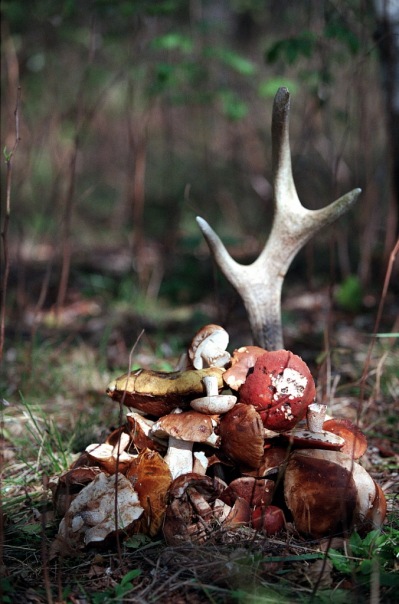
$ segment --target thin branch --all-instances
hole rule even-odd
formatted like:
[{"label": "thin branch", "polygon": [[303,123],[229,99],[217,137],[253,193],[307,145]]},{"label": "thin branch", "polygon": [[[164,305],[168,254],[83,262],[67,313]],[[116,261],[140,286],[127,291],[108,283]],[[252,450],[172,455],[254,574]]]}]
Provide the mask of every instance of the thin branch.
[{"label": "thin branch", "polygon": [[2,247],[4,262],[4,270],[2,271],[0,301],[1,301],[0,318],[0,363],[3,357],[5,330],[5,313],[7,286],[10,268],[10,264],[8,240],[8,234],[11,212],[11,189],[12,175],[13,159],[18,147],[20,140],[20,115],[21,87],[18,87],[17,92],[16,106],[14,111],[15,129],[15,142],[11,151],[4,150],[5,162],[7,167],[6,180],[6,203],[4,220],[1,231]]},{"label": "thin branch", "polygon": [[364,366],[363,373],[360,382],[359,411],[364,398],[366,381],[367,381],[368,374],[371,361],[371,357],[374,346],[377,339],[377,334],[381,321],[383,309],[385,304],[386,298],[395,260],[399,252],[399,239],[398,239],[390,255],[390,256],[386,272],[382,291],[374,327],[372,336]]}]

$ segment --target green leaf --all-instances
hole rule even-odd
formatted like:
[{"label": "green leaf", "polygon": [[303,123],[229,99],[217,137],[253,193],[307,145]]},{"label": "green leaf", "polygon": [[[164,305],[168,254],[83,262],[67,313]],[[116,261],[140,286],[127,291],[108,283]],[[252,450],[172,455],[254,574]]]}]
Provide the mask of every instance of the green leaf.
[{"label": "green leaf", "polygon": [[244,118],[248,113],[248,105],[237,96],[233,91],[229,90],[224,90],[219,95],[222,105],[222,110],[225,116],[234,121],[237,121]]},{"label": "green leaf", "polygon": [[360,279],[355,275],[350,275],[339,286],[335,294],[335,298],[340,307],[341,307],[345,310],[352,312],[357,312],[361,308],[363,295]]},{"label": "green leaf", "polygon": [[380,586],[393,587],[399,588],[399,576],[396,571],[391,573],[387,572],[380,572],[379,577]]},{"label": "green leaf", "polygon": [[350,29],[340,20],[334,19],[336,20],[330,20],[326,25],[324,29],[324,33],[325,37],[331,39],[335,39],[345,45],[352,54],[356,54],[359,50],[360,46],[360,42],[356,34]]},{"label": "green leaf", "polygon": [[216,48],[207,48],[204,53],[206,57],[214,57],[218,59],[226,65],[242,75],[247,76],[252,76],[256,73],[257,69],[254,63],[230,49]]},{"label": "green leaf", "polygon": [[141,574],[141,570],[139,569],[134,569],[130,571],[122,578],[120,585],[127,585],[125,584],[136,578]]},{"label": "green leaf", "polygon": [[151,43],[150,47],[157,50],[178,50],[184,53],[188,53],[192,51],[193,47],[193,43],[190,37],[184,35],[177,32],[170,32],[170,33],[154,38]]},{"label": "green leaf", "polygon": [[331,548],[328,553],[328,556],[333,565],[335,569],[343,573],[347,574],[352,572],[352,565],[349,559],[344,555],[335,549]]},{"label": "green leaf", "polygon": [[366,559],[361,561],[358,567],[358,570],[364,575],[370,575],[373,569],[374,564],[372,559]]},{"label": "green leaf", "polygon": [[279,40],[273,44],[265,54],[266,61],[269,63],[274,63],[279,59],[285,60],[290,65],[296,62],[300,57],[310,58],[316,49],[317,37],[313,32],[306,31],[296,36],[281,40]]},{"label": "green leaf", "polygon": [[21,532],[31,535],[37,535],[41,533],[42,529],[42,527],[40,523],[30,523],[19,527]]},{"label": "green leaf", "polygon": [[395,333],[378,333],[374,335],[379,338],[399,338],[399,332]]},{"label": "green leaf", "polygon": [[146,535],[142,534],[135,534],[124,542],[125,547],[133,549],[137,549],[152,542],[151,538]]}]

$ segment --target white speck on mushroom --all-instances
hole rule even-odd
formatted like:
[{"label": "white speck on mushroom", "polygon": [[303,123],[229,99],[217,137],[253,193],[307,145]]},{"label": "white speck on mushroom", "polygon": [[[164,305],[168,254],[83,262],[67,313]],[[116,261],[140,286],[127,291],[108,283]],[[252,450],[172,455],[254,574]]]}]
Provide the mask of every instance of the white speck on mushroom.
[{"label": "white speck on mushroom", "polygon": [[283,395],[288,396],[289,400],[294,400],[296,398],[300,398],[303,394],[307,384],[307,378],[294,369],[289,368],[285,368],[282,373],[275,375],[271,375],[271,382],[276,391],[273,396],[274,400],[278,400]]}]

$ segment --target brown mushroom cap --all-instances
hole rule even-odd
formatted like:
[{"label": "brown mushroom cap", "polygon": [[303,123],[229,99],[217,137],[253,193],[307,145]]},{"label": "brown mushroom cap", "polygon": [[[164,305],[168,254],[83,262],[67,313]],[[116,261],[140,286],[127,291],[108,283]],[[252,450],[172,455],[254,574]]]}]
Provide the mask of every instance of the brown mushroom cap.
[{"label": "brown mushroom cap", "polygon": [[219,511],[214,511],[213,506],[226,486],[218,479],[192,473],[177,477],[169,487],[168,502],[163,530],[164,537],[169,546],[179,545],[189,542],[201,543],[211,534],[218,523]]},{"label": "brown mushroom cap", "polygon": [[140,504],[145,511],[135,525],[134,532],[155,536],[159,531],[163,523],[167,505],[167,493],[172,481],[172,477],[168,466],[162,457],[156,451],[145,449],[139,455],[129,468],[126,475],[133,485],[139,497]]},{"label": "brown mushroom cap", "polygon": [[154,422],[147,418],[136,412],[131,412],[126,414],[126,427],[131,437],[134,448],[138,451],[145,449],[149,449],[164,453],[167,449],[167,440],[159,439],[149,434]]},{"label": "brown mushroom cap", "polygon": [[217,416],[211,416],[195,411],[188,411],[180,413],[171,413],[158,419],[151,428],[150,435],[160,438],[165,438],[169,436],[177,439],[189,442],[204,443],[217,447],[219,443],[219,439],[216,435],[214,430],[217,424]]},{"label": "brown mushroom cap", "polygon": [[124,374],[110,383],[107,389],[107,394],[114,400],[123,402],[126,406],[137,409],[151,416],[158,417],[165,415],[177,407],[184,408],[188,407],[191,400],[206,392],[202,381],[205,376],[216,376],[218,380],[218,389],[223,389],[223,382],[222,375],[225,369],[217,367],[212,367],[199,370],[189,370],[181,372],[160,372],[151,370],[139,369],[128,374]]},{"label": "brown mushroom cap", "polygon": [[255,468],[259,467],[263,456],[264,430],[260,417],[252,405],[246,405],[238,402],[232,409],[221,417],[219,428],[219,434],[221,438],[221,449],[232,460],[250,468]]},{"label": "brown mushroom cap", "polygon": [[364,468],[355,462],[349,457],[337,451],[315,450],[296,450],[290,456],[285,473],[284,484],[284,493],[287,506],[293,515],[295,526],[299,532],[318,538],[344,530],[350,530],[354,525],[360,526],[366,521],[369,510],[373,507],[377,491],[374,482]]},{"label": "brown mushroom cap", "polygon": [[231,360],[231,365],[222,376],[224,381],[232,390],[238,390],[246,380],[249,370],[253,368],[258,357],[264,354],[266,350],[257,346],[250,346],[242,346],[238,349],[234,350]]}]

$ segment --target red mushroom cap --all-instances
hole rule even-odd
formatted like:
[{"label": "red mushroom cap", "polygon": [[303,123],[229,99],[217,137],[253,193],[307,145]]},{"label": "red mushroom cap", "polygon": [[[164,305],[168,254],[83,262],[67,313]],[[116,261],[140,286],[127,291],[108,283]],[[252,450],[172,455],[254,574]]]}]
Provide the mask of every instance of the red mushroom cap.
[{"label": "red mushroom cap", "polygon": [[225,383],[233,390],[238,390],[246,380],[248,373],[254,366],[258,358],[266,352],[266,350],[257,346],[250,346],[242,346],[238,349],[234,350],[231,360],[231,366],[225,373],[223,377]]},{"label": "red mushroom cap", "polygon": [[259,506],[254,509],[251,514],[251,523],[253,528],[257,530],[262,531],[269,535],[274,535],[284,528],[285,524],[285,517],[282,509],[273,505],[269,505],[267,506]]},{"label": "red mushroom cap", "polygon": [[282,350],[265,353],[258,358],[254,366],[253,371],[239,390],[240,403],[252,404],[259,413],[265,427],[273,431],[282,432],[292,429],[300,419],[305,416],[308,405],[312,403],[316,393],[314,381],[310,371],[305,362],[298,356],[289,351]]},{"label": "red mushroom cap", "polygon": [[359,459],[367,451],[367,441],[366,437],[359,427],[354,424],[351,420],[342,418],[332,418],[323,422],[323,430],[334,434],[343,438],[345,442],[341,449],[342,452],[350,456],[354,459]]}]

